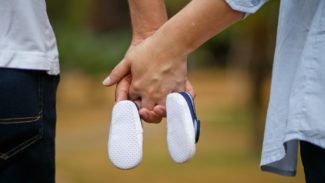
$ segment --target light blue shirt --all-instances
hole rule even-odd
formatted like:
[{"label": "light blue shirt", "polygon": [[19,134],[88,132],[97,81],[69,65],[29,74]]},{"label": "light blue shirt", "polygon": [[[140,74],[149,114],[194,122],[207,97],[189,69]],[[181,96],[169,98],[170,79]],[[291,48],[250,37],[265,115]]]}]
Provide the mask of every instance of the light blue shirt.
[{"label": "light blue shirt", "polygon": [[[325,148],[325,0],[281,0],[276,47],[275,51],[271,89],[270,97],[265,130],[263,147],[262,151],[261,166],[262,170],[269,171],[280,174],[291,176],[295,175],[297,160],[298,140],[307,141],[320,147]],[[247,13],[253,13],[259,9],[267,0],[225,0],[233,9]]]}]

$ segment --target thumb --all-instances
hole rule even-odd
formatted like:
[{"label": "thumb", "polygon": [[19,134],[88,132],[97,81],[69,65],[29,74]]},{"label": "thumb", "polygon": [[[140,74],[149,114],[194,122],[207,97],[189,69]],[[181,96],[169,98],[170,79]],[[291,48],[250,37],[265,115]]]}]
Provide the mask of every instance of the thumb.
[{"label": "thumb", "polygon": [[121,80],[124,76],[130,72],[130,66],[129,62],[127,62],[124,58],[111,72],[109,76],[101,83],[106,86],[111,86],[115,84]]}]

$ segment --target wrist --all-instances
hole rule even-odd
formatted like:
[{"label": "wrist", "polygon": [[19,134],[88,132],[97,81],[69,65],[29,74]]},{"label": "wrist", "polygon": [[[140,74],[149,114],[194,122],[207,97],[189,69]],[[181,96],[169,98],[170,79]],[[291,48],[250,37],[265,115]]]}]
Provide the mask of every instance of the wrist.
[{"label": "wrist", "polygon": [[132,29],[132,36],[133,42],[137,44],[138,43],[149,37],[155,33],[167,20],[168,19],[166,9],[164,2],[164,0],[129,0],[130,13],[131,17]]},{"label": "wrist", "polygon": [[151,54],[156,56],[155,57],[158,59],[153,59],[162,62],[164,62],[160,64],[167,65],[165,64],[169,65],[165,62],[170,62],[170,65],[181,65],[185,64],[186,65],[188,53],[188,48],[186,47],[180,42],[174,39],[173,38],[172,34],[164,34],[164,32],[160,30],[159,30],[146,40],[149,42],[147,49],[148,50],[150,50]]},{"label": "wrist", "polygon": [[158,47],[169,55],[176,58],[182,57],[185,58],[192,52],[194,51],[196,47],[192,44],[192,40],[193,39],[188,36],[185,35],[188,33],[181,32],[179,28],[177,23],[172,22],[168,22],[162,26],[152,37],[154,39],[156,43],[156,47]]},{"label": "wrist", "polygon": [[145,31],[139,32],[141,31],[134,31],[132,34],[132,38],[131,45],[134,45],[135,46],[142,42],[144,40],[153,35],[159,28],[154,28],[156,29],[152,29]]}]

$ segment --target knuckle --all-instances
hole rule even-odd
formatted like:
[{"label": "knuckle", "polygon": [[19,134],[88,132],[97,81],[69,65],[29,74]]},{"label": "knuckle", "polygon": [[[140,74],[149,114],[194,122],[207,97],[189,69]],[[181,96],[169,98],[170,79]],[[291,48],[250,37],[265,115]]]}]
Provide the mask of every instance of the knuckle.
[{"label": "knuckle", "polygon": [[130,90],[134,90],[132,91],[136,92],[140,91],[141,87],[141,84],[139,82],[135,81],[133,82],[132,83],[130,89]]},{"label": "knuckle", "polygon": [[156,91],[155,93],[155,88],[151,87],[148,87],[146,90],[147,95],[151,97],[154,95],[155,95]]}]

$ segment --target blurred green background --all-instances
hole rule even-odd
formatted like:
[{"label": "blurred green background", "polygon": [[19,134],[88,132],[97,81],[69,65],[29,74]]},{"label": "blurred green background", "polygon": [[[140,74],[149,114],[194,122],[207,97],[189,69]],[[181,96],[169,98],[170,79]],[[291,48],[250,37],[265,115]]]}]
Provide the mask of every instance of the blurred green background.
[{"label": "blurred green background", "polygon": [[[197,92],[196,105],[197,111],[202,123],[202,133],[195,158],[186,164],[180,165],[173,163],[168,154],[166,142],[166,124],[164,120],[158,125],[144,123],[144,155],[142,163],[136,169],[128,171],[122,171],[112,166],[107,157],[107,139],[112,107],[114,103],[114,88],[103,88],[101,82],[110,71],[123,57],[129,45],[131,38],[131,28],[127,1],[113,0],[47,0],[48,13],[58,40],[62,73],[58,94],[57,156],[57,182],[61,183],[152,182],[185,182],[260,183],[275,183],[304,182],[301,162],[298,163],[298,172],[296,177],[290,178],[259,171],[260,154],[264,128],[264,123],[269,93],[270,77],[274,49],[279,1],[270,1],[257,13],[238,23],[212,39],[206,43],[189,57],[189,78]],[[189,2],[184,0],[165,0],[170,18]]]}]

